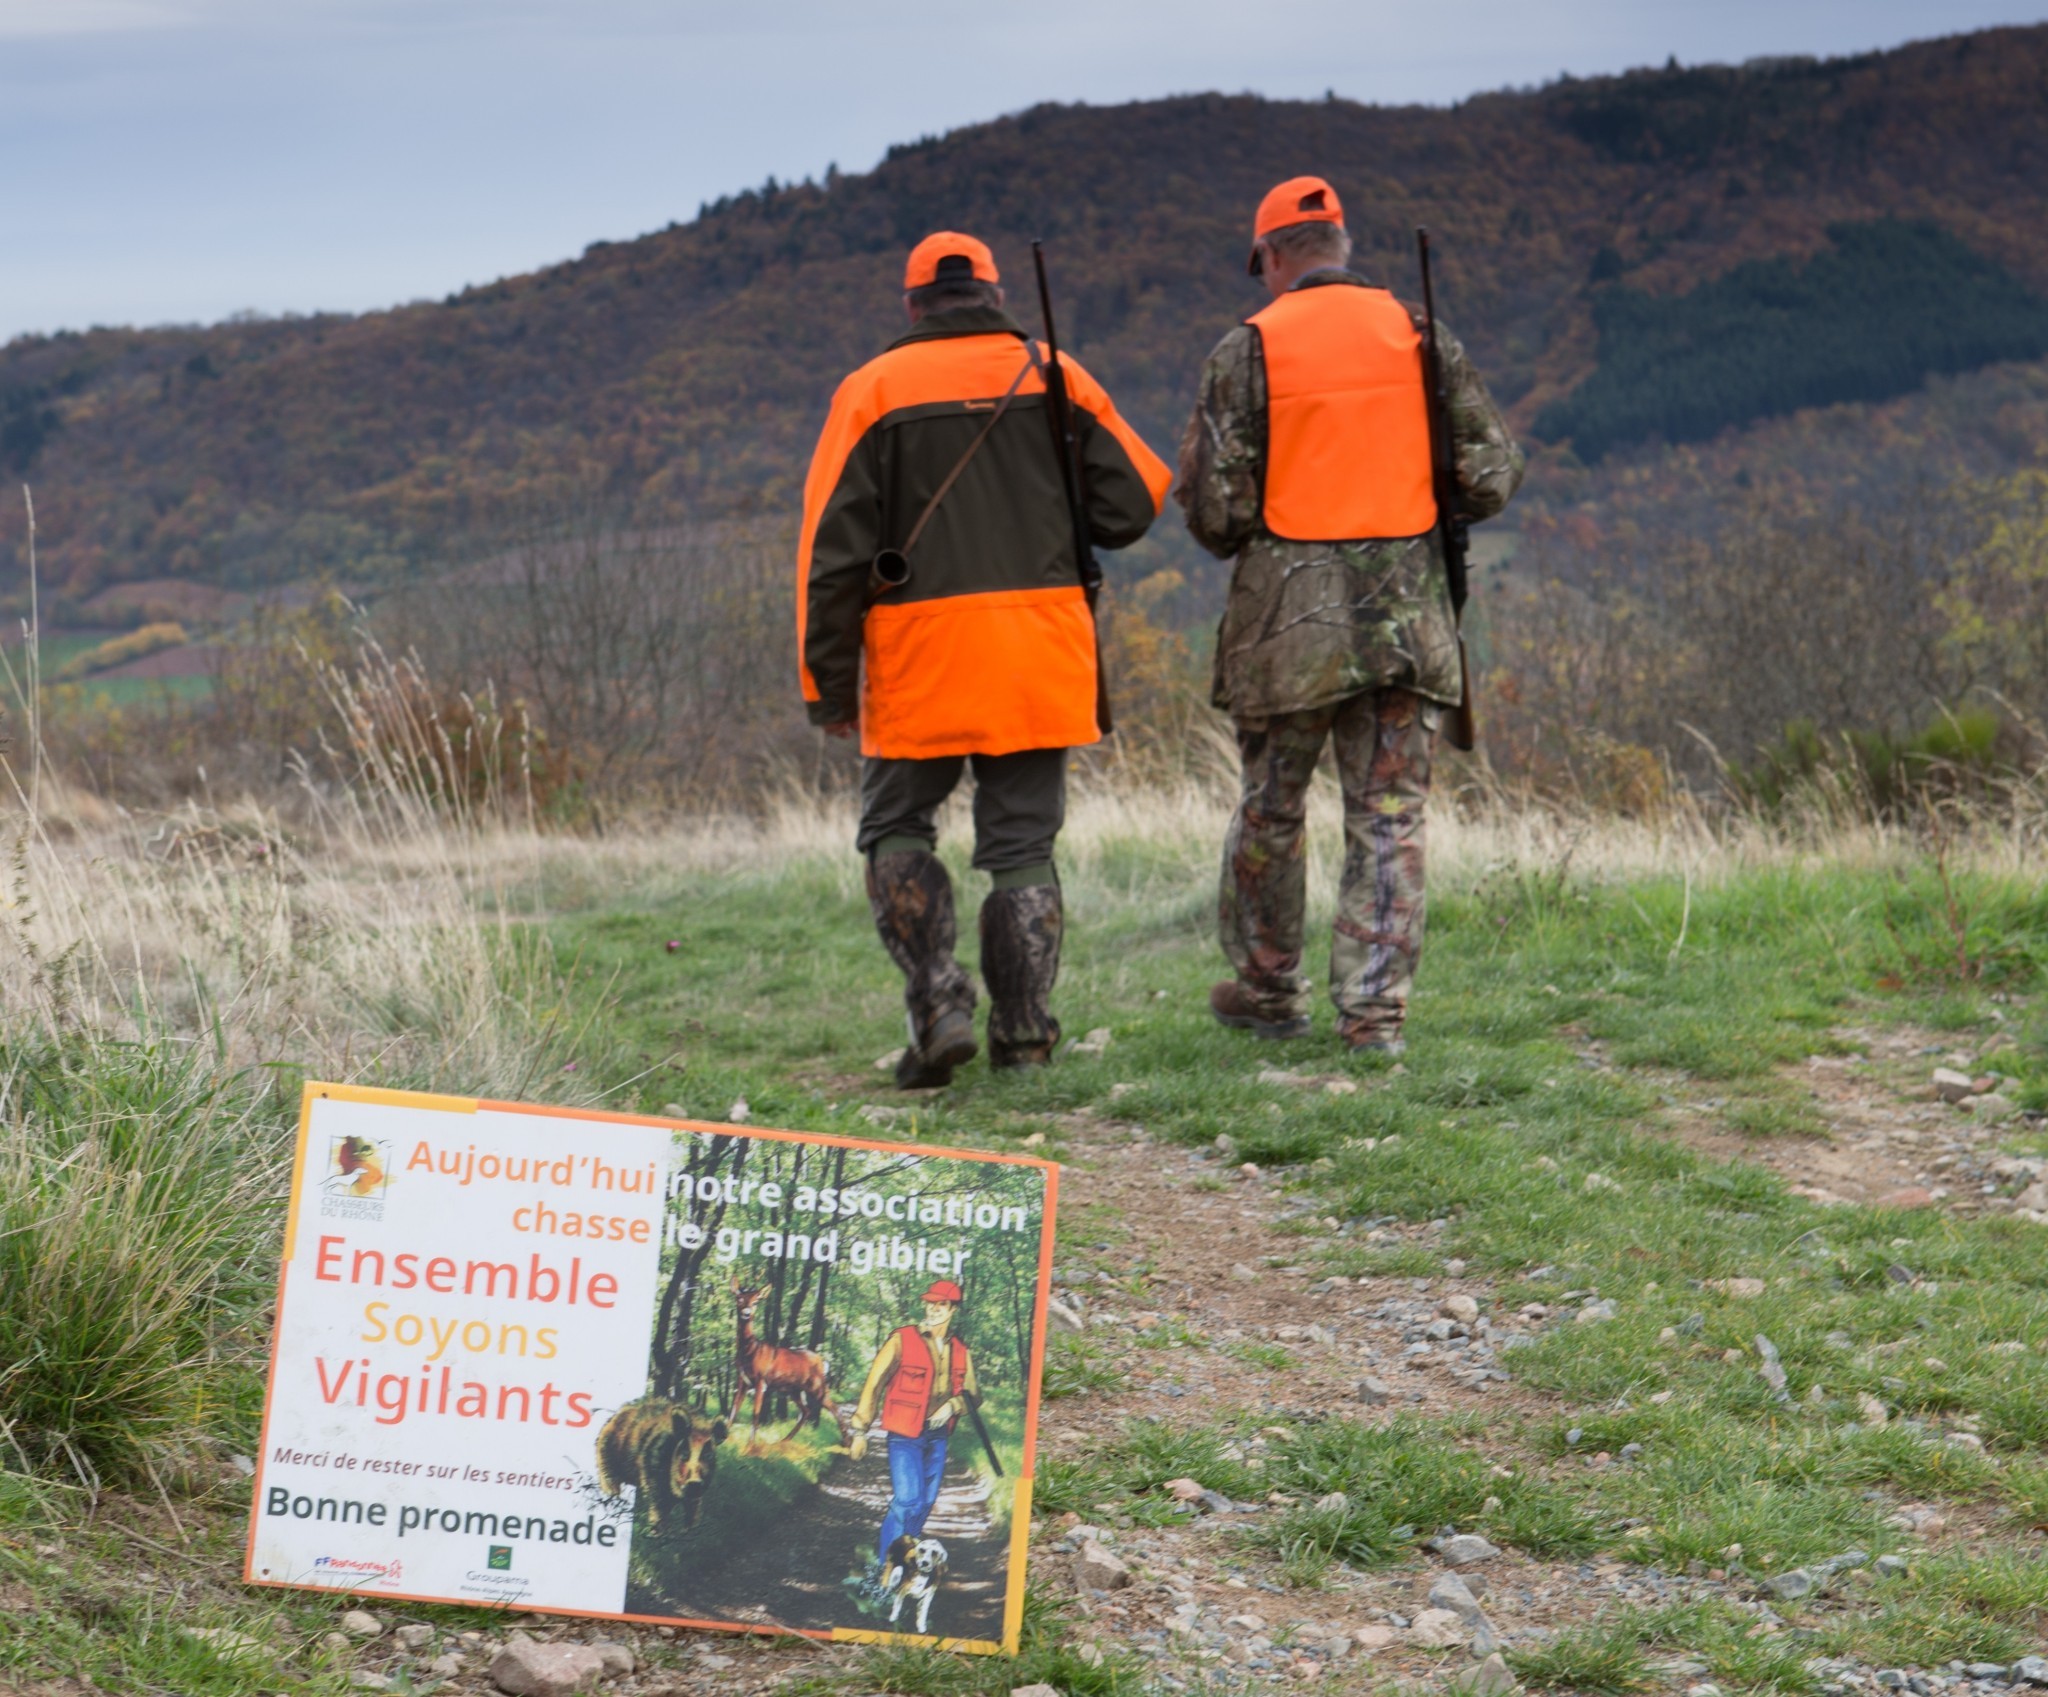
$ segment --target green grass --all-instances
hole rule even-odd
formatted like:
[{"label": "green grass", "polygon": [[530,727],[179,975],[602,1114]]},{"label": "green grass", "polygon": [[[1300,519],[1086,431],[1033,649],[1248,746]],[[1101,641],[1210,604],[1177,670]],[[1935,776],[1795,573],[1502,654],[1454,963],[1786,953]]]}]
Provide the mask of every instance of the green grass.
[{"label": "green grass", "polygon": [[1511,1670],[1527,1684],[1542,1689],[1589,1693],[1602,1697],[1627,1697],[1651,1684],[1650,1668],[1635,1632],[1624,1625],[1620,1628],[1595,1626],[1566,1632],[1538,1650],[1512,1653],[1508,1658]]},{"label": "green grass", "polygon": [[[1453,1254],[1496,1289],[1495,1318],[1584,1289],[1616,1304],[1612,1320],[1559,1327],[1499,1360],[1548,1413],[1287,1421],[1189,1404],[1183,1423],[1135,1423],[1040,1468],[1036,1512],[1163,1526],[1178,1518],[1161,1485],[1186,1474],[1235,1499],[1292,1498],[1238,1530],[1243,1558],[1296,1586],[1414,1560],[1417,1540],[1449,1523],[1541,1560],[1604,1558],[1730,1572],[1738,1586],[1851,1547],[1913,1555],[1906,1578],[1846,1574],[1824,1595],[1779,1609],[1812,1638],[1753,1638],[1733,1607],[1613,1614],[1516,1659],[1529,1686],[1627,1694],[1654,1680],[1649,1651],[1693,1654],[1724,1687],[1808,1697],[1816,1648],[1914,1666],[2036,1647],[2048,1625],[2048,1592],[2027,1531],[2048,1509],[2048,1235],[2016,1221],[1809,1206],[1758,1165],[1718,1163],[1647,1130],[1712,1098],[1722,1123],[1763,1141],[1810,1133],[1813,1109],[1778,1069],[1856,1046],[1838,1028],[1919,1022],[1961,1048],[2008,1030],[2019,1100],[2048,1104],[2048,1023],[2038,991],[2048,952],[2048,901],[2019,879],[1961,878],[1957,927],[1932,872],[1774,866],[1716,885],[1604,886],[1528,870],[1433,894],[1430,941],[1403,1069],[1352,1062],[1319,1012],[1317,1035],[1284,1052],[1216,1031],[1203,996],[1216,972],[1209,845],[1130,841],[1101,848],[1068,878],[1070,925],[1058,1010],[1070,1031],[1111,1028],[1109,1052],[1022,1077],[972,1068],[887,1131],[938,1144],[1056,1150],[1080,1109],[1141,1125],[1159,1142],[1203,1149],[1222,1136],[1337,1221],[1443,1222],[1394,1244],[1315,1226],[1294,1255],[1339,1272],[1432,1277]],[[284,1123],[260,1085],[193,1051],[95,1049],[77,1066],[17,1063],[7,1103],[34,1159],[8,1179],[0,1345],[25,1366],[0,1382],[0,1408],[44,1482],[1,1483],[0,1579],[36,1597],[0,1644],[0,1671],[88,1680],[112,1692],[336,1689],[344,1674],[318,1646],[332,1603],[235,1588],[233,1508],[197,1497],[199,1606],[173,1620],[133,1589],[87,1581],[137,1559],[110,1528],[80,1535],[71,1445],[109,1479],[246,1439],[258,1394],[248,1330],[274,1272],[274,1193],[217,1205],[222,1173],[275,1180],[261,1153]],[[562,897],[548,925],[578,1069],[618,1106],[720,1119],[743,1096],[756,1124],[866,1134],[865,1104],[904,1105],[872,1063],[903,1040],[899,983],[873,939],[850,851],[845,859]],[[1024,1659],[1013,1665],[891,1650],[787,1689],[969,1693],[1031,1683],[1103,1697],[1142,1688],[1135,1663],[1081,1658],[1059,1607],[1033,1597]],[[1046,1427],[1127,1378],[1130,1349],[1219,1349],[1278,1373],[1292,1358],[1274,1344],[1208,1341],[1178,1323],[1048,1339]],[[1151,1306],[1131,1221],[1080,1196],[1061,1215],[1058,1263],[1125,1310]],[[1992,1521],[1990,1539],[1923,1554],[1889,1519],[1903,1501],[1933,1501]],[[276,1647],[253,1676],[173,1628],[218,1621]],[[1354,1075],[1350,1097],[1259,1084],[1276,1058],[1301,1071]],[[1773,1341],[1789,1378],[1785,1402],[1760,1377],[1759,1334]],[[978,880],[956,867],[969,961]],[[140,1174],[137,1213],[118,1213],[116,1173]],[[1709,1287],[1731,1277],[1765,1281],[1746,1299]],[[151,1279],[175,1301],[120,1304]],[[1984,1449],[1939,1441],[1962,1421]],[[1891,1423],[1871,1429],[1862,1397],[1882,1402]],[[62,1555],[30,1554],[54,1527]]]},{"label": "green grass", "polygon": [[18,1457],[87,1486],[160,1480],[185,1468],[193,1445],[208,1437],[233,1437],[246,1449],[255,1419],[261,1310],[274,1291],[282,1151],[292,1112],[289,1083],[223,1069],[211,1052],[186,1044],[67,1039],[29,1041],[0,1056],[8,1134],[0,1159],[0,1360],[0,1424]]},{"label": "green grass", "polygon": [[880,1647],[864,1652],[850,1677],[798,1678],[777,1688],[791,1697],[836,1697],[848,1691],[882,1692],[911,1697],[1002,1697],[1021,1685],[1046,1684],[1067,1697],[1139,1697],[1147,1688],[1143,1663],[1128,1654],[1114,1653],[1088,1657],[1068,1641],[1066,1626],[1053,1600],[1041,1591],[1027,1591],[1020,1654],[1015,1660],[958,1656],[919,1647]]},{"label": "green grass", "polygon": [[[918,1112],[922,1135],[994,1148],[1120,1090],[1114,1115],[1193,1148],[1229,1135],[1237,1158],[1284,1169],[1334,1217],[1446,1221],[1440,1237],[1382,1247],[1336,1238],[1322,1254],[1333,1270],[1427,1276],[1453,1253],[1524,1302],[1589,1288],[1618,1305],[1610,1322],[1560,1327],[1502,1359],[1522,1384],[1557,1400],[1558,1434],[1503,1421],[1464,1448],[1427,1423],[1324,1422],[1268,1447],[1250,1473],[1227,1424],[1167,1434],[1138,1429],[1042,1480],[1039,1509],[1158,1518],[1157,1484],[1186,1473],[1225,1493],[1294,1492],[1296,1507],[1262,1519],[1256,1540],[1294,1582],[1405,1559],[1421,1533],[1451,1522],[1537,1556],[1574,1560],[1602,1550],[1667,1567],[1736,1565],[1757,1578],[1855,1546],[1880,1554],[1906,1542],[1889,1517],[1902,1500],[1982,1501],[2011,1516],[2048,1509],[2048,1359],[1993,1348],[2048,1332],[2048,1266],[2035,1227],[1810,1206],[1760,1166],[1718,1163],[1643,1131],[1669,1101],[1721,1096],[1723,1123],[1758,1138],[1810,1135],[1820,1125],[1801,1088],[1775,1070],[1857,1047],[1835,1028],[1921,1020],[1971,1043],[2006,1025],[2024,1039],[1999,1062],[2032,1090],[2048,1075],[2044,1029],[2026,1001],[2048,956],[2048,902],[2021,881],[1963,878],[1959,934],[1932,873],[1770,869],[1686,895],[1675,882],[1611,888],[1525,873],[1438,898],[1404,1071],[1356,1066],[1320,1031],[1283,1058],[1301,1071],[1352,1071],[1366,1088],[1346,1098],[1259,1085],[1275,1051],[1217,1037],[1201,997],[1215,971],[1205,867],[1178,888],[1154,849],[1130,844],[1073,879],[1061,1015],[1071,1030],[1110,1026],[1110,1052],[1024,1078],[972,1070]],[[745,1093],[760,1120],[837,1130],[860,1102],[889,1095],[871,1060],[901,1039],[898,995],[846,870],[816,868],[681,887],[637,916],[615,908],[561,919],[554,935],[611,986],[614,1031],[641,1064],[673,1066],[636,1090],[711,1112]],[[1962,1594],[1923,1564],[1830,1634],[1897,1657],[1911,1632],[1948,1645],[2001,1642],[2044,1623],[2024,1585]],[[1622,1692],[1641,1676],[1632,1657],[1598,1636],[1555,1645],[1531,1680]],[[1702,1625],[1701,1647],[1735,1684],[1791,1693],[1808,1687],[1795,1663]],[[1054,1336],[1047,1371],[1054,1398],[1094,1395],[1116,1382],[1116,1357],[1096,1340]],[[1061,1224],[1061,1262],[1127,1274],[1124,1222],[1086,1211]],[[1778,1403],[1757,1370],[1759,1333],[1780,1351],[1792,1400]],[[1965,1415],[1988,1446],[1981,1452],[1933,1440]],[[1879,1397],[1895,1423],[1859,1431],[1858,1396]],[[1596,1469],[1583,1458],[1633,1441],[1642,1458]],[[1280,1371],[1284,1351],[1238,1342],[1230,1352]],[[1763,1278],[1762,1297],[1732,1298],[1706,1283]],[[964,912],[979,888],[959,872]],[[1589,1433],[1565,1454],[1564,1425]],[[1342,1489],[1347,1508],[1311,1506]]]}]

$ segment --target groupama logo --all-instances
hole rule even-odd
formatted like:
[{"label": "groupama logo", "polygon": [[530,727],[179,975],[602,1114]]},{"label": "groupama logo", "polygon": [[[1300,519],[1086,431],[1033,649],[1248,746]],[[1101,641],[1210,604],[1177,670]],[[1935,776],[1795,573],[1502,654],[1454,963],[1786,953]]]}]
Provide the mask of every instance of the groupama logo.
[{"label": "groupama logo", "polygon": [[487,1567],[492,1570],[509,1571],[512,1565],[513,1550],[511,1546],[501,1545],[488,1545]]}]

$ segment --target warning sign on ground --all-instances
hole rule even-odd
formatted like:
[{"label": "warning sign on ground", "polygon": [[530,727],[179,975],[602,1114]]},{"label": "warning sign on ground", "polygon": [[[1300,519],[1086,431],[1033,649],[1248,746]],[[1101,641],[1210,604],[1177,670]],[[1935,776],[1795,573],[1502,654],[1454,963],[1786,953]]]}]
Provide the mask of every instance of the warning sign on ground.
[{"label": "warning sign on ground", "polygon": [[968,1649],[1014,1651],[1019,1630],[1057,1169],[1043,1161],[838,1137],[309,1084],[302,1113],[247,1561],[250,1582],[840,1638],[903,1636]]}]

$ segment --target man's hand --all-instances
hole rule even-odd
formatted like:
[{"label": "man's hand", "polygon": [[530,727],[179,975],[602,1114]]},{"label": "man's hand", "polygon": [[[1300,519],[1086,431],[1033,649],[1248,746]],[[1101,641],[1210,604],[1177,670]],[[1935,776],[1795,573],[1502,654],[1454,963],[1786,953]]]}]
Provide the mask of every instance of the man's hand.
[{"label": "man's hand", "polygon": [[849,1456],[855,1462],[861,1461],[867,1453],[869,1440],[866,1430],[862,1430],[853,1436],[849,1444]]},{"label": "man's hand", "polygon": [[958,1417],[961,1411],[959,1398],[955,1397],[946,1400],[933,1409],[927,1420],[927,1430],[934,1430],[947,1424]]},{"label": "man's hand", "polygon": [[857,727],[857,721],[847,720],[825,724],[822,728],[827,737],[845,741],[853,736]]}]

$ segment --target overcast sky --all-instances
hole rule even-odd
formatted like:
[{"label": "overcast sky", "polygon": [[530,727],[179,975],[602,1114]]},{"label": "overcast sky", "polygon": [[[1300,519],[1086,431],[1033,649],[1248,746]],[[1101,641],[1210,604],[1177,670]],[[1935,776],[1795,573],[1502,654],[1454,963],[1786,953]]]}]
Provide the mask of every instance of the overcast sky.
[{"label": "overcast sky", "polygon": [[1763,54],[1852,52],[1955,31],[2048,17],[2048,0],[1468,0],[1451,7],[1404,0],[1045,0],[1027,5],[646,0],[0,0],[0,336],[93,324],[213,321],[236,311],[358,310],[434,296],[692,217],[701,201],[765,180],[869,168],[889,144],[1051,100],[1114,102],[1204,89],[1440,104],[1480,90],[1665,62],[1736,61]]}]

